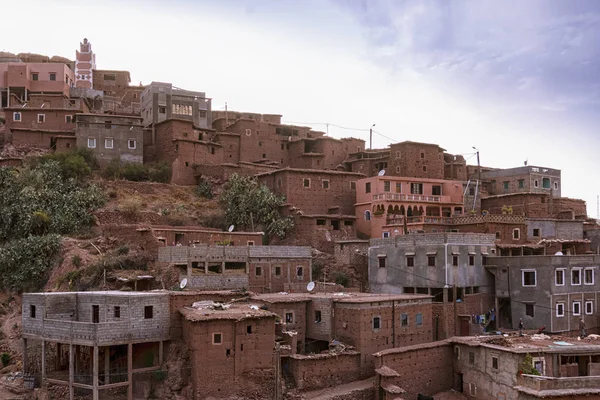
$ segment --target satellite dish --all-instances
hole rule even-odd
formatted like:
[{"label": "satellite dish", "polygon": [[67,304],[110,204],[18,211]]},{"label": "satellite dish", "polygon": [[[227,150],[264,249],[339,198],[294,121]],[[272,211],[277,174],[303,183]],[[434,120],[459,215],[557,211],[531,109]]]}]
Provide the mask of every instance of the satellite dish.
[{"label": "satellite dish", "polygon": [[234,225],[230,225],[228,229],[228,232],[232,232],[234,229]]},{"label": "satellite dish", "polygon": [[565,255],[560,251],[559,251],[555,253],[556,256],[560,256]]},{"label": "satellite dish", "polygon": [[315,287],[315,283],[312,281],[307,284],[307,289],[310,293]]},{"label": "satellite dish", "polygon": [[381,169],[383,170],[379,171],[378,176],[384,176],[386,172],[385,169]]},{"label": "satellite dish", "polygon": [[179,287],[182,289],[184,289],[187,285],[188,281],[187,278],[183,278],[180,283]]}]

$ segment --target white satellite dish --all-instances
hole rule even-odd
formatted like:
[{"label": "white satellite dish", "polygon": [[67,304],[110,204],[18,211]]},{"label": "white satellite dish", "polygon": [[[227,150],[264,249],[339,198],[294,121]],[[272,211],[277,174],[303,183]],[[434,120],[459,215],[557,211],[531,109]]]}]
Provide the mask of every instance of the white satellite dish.
[{"label": "white satellite dish", "polygon": [[378,172],[378,176],[384,176],[386,172],[385,169],[382,169],[382,170]]},{"label": "white satellite dish", "polygon": [[307,284],[307,289],[310,293],[315,287],[315,283],[312,281]]},{"label": "white satellite dish", "polygon": [[228,229],[228,232],[232,232],[234,229],[234,225],[230,225]]},{"label": "white satellite dish", "polygon": [[560,251],[559,251],[555,253],[556,256],[560,256],[565,255]]},{"label": "white satellite dish", "polygon": [[179,287],[182,289],[184,289],[187,285],[188,281],[187,278],[183,278],[180,283]]}]

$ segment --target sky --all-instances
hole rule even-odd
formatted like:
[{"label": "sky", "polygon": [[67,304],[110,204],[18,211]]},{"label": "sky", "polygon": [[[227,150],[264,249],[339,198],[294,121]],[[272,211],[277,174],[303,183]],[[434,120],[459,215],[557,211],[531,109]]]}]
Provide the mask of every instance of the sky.
[{"label": "sky", "polygon": [[0,40],[0,50],[75,57],[75,51],[84,37],[88,38],[95,52],[98,69],[130,70],[133,84],[163,81],[185,89],[203,91],[213,99],[213,109],[224,109],[225,102],[231,110],[282,114],[284,121],[313,127],[334,137],[361,137],[369,144],[369,129],[374,123],[373,149],[406,140],[435,143],[454,154],[464,154],[470,164],[476,164],[473,147],[480,151],[481,165],[502,168],[518,167],[524,164],[562,169],[562,196],[585,199],[590,217],[597,217],[597,197],[600,193],[600,77],[600,2],[593,0],[505,0],[501,1],[475,0],[229,0],[113,1],[19,0],[2,5],[5,15],[20,15],[23,9],[33,10],[24,25],[22,18],[3,18],[3,32],[14,32]]}]

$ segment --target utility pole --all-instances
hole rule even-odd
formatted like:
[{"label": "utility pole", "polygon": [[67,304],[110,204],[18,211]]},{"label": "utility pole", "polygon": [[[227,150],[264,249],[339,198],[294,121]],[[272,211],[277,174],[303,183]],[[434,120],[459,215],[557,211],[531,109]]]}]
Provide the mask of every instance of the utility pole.
[{"label": "utility pole", "polygon": [[226,122],[225,126],[229,125],[228,124],[228,109],[227,102],[225,102],[225,118]]},{"label": "utility pole", "polygon": [[281,361],[280,346],[279,342],[275,342],[275,385],[276,385],[275,389],[275,393],[274,400],[282,400],[282,395],[281,372],[280,370],[281,366]]},{"label": "utility pole", "polygon": [[477,182],[475,196],[474,203],[474,207],[472,208],[475,208],[476,198],[477,200],[478,191],[480,190],[481,180],[481,172],[480,159],[479,150],[475,147],[473,145],[473,149],[476,150],[477,162],[478,181]]},{"label": "utility pole", "polygon": [[372,139],[373,127],[377,126],[375,125],[377,124],[373,124],[370,128],[370,134],[369,149],[372,150]]}]

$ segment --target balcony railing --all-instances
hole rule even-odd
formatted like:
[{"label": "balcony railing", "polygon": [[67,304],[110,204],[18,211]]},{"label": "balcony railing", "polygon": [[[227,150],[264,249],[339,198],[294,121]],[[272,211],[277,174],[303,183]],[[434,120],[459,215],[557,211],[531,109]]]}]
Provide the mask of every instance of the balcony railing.
[{"label": "balcony railing", "polygon": [[[448,217],[428,216],[418,216],[416,217],[406,217],[406,221],[407,225],[422,224],[436,224],[447,225],[452,224],[452,218]],[[393,215],[386,218],[386,225],[403,225],[405,217]]]},{"label": "balcony railing", "polygon": [[564,390],[575,390],[579,389],[586,392],[592,389],[596,389],[597,392],[600,392],[600,376],[588,376],[566,377],[554,377],[530,375],[521,375],[517,381],[517,390],[527,392],[538,392]]},{"label": "balcony railing", "polygon": [[373,195],[373,200],[405,201],[426,202],[440,203],[444,203],[451,202],[451,196],[445,196],[412,194],[403,194],[385,193],[383,194],[377,194]]}]

